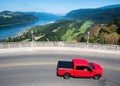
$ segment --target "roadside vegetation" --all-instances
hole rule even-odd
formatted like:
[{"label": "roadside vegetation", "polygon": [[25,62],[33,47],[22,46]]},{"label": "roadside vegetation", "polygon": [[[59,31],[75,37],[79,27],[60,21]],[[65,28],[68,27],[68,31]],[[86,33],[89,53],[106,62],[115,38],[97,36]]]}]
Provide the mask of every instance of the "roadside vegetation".
[{"label": "roadside vegetation", "polygon": [[[96,24],[92,27],[91,28],[89,31],[90,32],[89,36],[90,40],[89,38],[90,43],[94,43],[109,44],[113,44],[120,45],[120,20],[119,19],[115,19],[113,23],[109,24]],[[86,34],[82,36],[77,40],[80,41],[87,41],[88,36],[87,32]]]}]

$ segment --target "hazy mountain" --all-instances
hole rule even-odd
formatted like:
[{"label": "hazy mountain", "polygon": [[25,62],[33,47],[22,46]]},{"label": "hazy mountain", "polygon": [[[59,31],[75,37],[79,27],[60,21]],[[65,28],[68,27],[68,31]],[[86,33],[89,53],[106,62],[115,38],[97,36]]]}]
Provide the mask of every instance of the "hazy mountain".
[{"label": "hazy mountain", "polygon": [[53,17],[59,17],[61,16],[50,13],[40,12],[25,12],[25,13],[34,15],[40,18]]}]

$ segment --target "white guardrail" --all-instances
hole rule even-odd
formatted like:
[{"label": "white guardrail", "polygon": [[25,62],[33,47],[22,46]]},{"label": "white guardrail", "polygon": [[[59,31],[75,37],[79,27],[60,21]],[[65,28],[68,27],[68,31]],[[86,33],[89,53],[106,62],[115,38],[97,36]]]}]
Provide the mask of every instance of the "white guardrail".
[{"label": "white guardrail", "polygon": [[47,41],[49,42],[1,42],[0,45],[0,49],[6,49],[13,48],[17,48],[32,47],[40,47],[38,48],[43,47],[63,47],[78,48],[84,48],[89,49],[104,50],[109,50],[116,51],[120,51],[120,46],[119,45],[115,45],[103,44],[95,44],[91,43],[87,44],[88,43],[74,42],[60,42],[62,41],[58,42],[51,42]]}]

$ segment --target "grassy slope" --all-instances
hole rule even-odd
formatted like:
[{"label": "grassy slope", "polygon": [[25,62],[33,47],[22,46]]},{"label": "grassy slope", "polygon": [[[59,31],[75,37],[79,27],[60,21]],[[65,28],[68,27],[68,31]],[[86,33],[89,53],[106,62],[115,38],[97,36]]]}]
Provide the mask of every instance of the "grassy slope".
[{"label": "grassy slope", "polygon": [[62,41],[71,41],[72,39],[72,34],[74,34],[75,28],[72,28],[72,25],[75,23],[73,23],[69,25],[69,28],[66,32],[61,38]]},{"label": "grassy slope", "polygon": [[84,34],[87,30],[88,29],[94,24],[92,21],[88,21],[84,22],[77,30],[75,27],[72,27],[74,23],[69,25],[69,28],[71,29],[67,30],[67,32],[62,36],[62,40],[65,41],[71,41],[80,35]]}]

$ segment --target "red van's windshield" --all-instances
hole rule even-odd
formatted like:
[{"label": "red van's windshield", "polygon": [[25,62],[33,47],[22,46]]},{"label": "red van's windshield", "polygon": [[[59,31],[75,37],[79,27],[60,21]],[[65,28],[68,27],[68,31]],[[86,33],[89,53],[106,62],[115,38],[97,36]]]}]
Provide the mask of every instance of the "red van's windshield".
[{"label": "red van's windshield", "polygon": [[91,68],[95,70],[95,68],[93,64],[91,63],[89,63],[89,65]]}]

